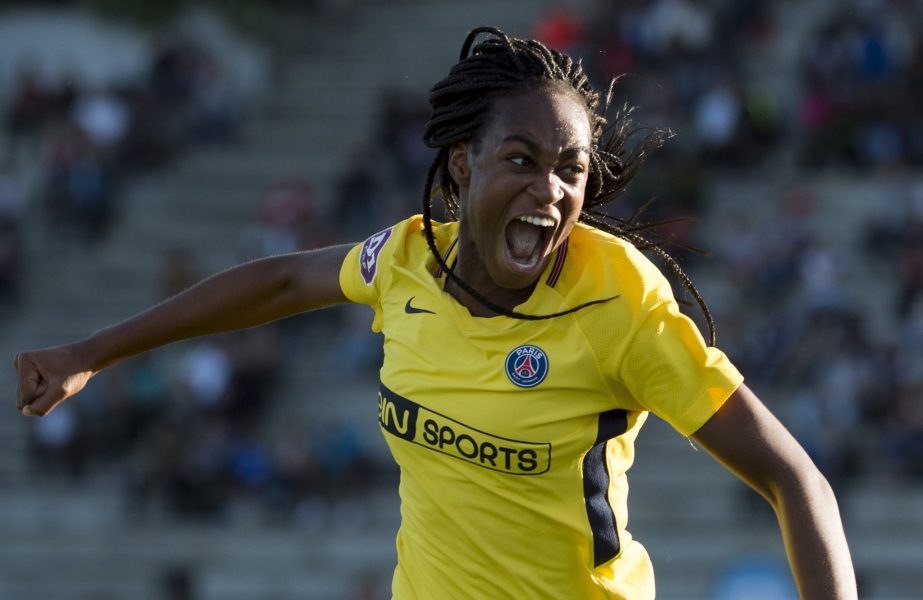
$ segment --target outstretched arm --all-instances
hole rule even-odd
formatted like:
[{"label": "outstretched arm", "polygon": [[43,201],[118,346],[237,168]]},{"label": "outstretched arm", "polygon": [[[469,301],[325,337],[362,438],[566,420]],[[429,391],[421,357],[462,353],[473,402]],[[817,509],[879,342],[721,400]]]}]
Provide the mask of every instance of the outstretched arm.
[{"label": "outstretched arm", "polygon": [[79,391],[95,373],[121,360],[157,347],[181,340],[216,333],[251,327],[309,310],[348,301],[339,286],[339,269],[351,246],[344,245],[324,249],[283,255],[251,261],[224,271],[206,279],[185,291],[131,318],[101,330],[84,340],[72,344],[19,354],[14,360],[18,380],[17,407],[27,416],[47,414],[56,404]]},{"label": "outstretched arm", "polygon": [[796,440],[747,387],[742,385],[712,418],[693,435],[692,439],[765,498],[772,506],[777,516],[791,569],[802,599],[844,600],[857,598],[856,582],[848,547],[834,494],[828,483]]}]

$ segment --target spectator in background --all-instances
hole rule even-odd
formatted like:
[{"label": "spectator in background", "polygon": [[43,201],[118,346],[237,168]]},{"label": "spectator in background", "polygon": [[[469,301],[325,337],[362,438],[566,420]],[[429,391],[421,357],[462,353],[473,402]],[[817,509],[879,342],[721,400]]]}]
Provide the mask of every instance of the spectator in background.
[{"label": "spectator in background", "polygon": [[802,149],[802,162],[807,165],[840,164],[868,166],[888,166],[897,162],[909,160],[919,164],[922,159],[911,146],[915,143],[907,125],[919,121],[907,100],[913,92],[913,76],[907,77],[914,69],[914,58],[922,42],[911,34],[915,25],[918,30],[921,16],[905,3],[888,3],[888,10],[876,10],[881,2],[872,2],[858,7],[853,4],[838,7],[829,14],[810,38],[803,65],[804,91],[801,102],[801,113],[811,132]]},{"label": "spectator in background", "polygon": [[379,104],[381,112],[379,119],[379,145],[389,158],[396,184],[399,188],[408,192],[415,190],[423,179],[429,158],[429,149],[421,142],[419,133],[425,125],[428,115],[426,103],[419,97],[394,90],[385,90]]},{"label": "spectator in background", "polygon": [[695,131],[701,144],[707,161],[725,165],[736,160],[740,155],[740,126],[743,109],[740,94],[731,81],[725,78],[714,81],[708,89],[701,97],[695,111]]},{"label": "spectator in background", "polygon": [[340,174],[336,191],[336,201],[333,213],[333,221],[340,230],[340,239],[353,239],[361,235],[368,225],[369,220],[378,221],[381,211],[378,200],[380,192],[373,168],[373,149],[364,147],[353,148],[344,173]]},{"label": "spectator in background", "polygon": [[830,246],[815,239],[809,239],[802,249],[798,267],[800,280],[800,299],[806,311],[825,310],[835,310],[842,307],[846,301],[840,278],[842,270],[838,256]]},{"label": "spectator in background", "polygon": [[364,571],[359,574],[352,594],[348,600],[383,600],[390,597],[390,586],[383,585],[381,578],[378,574],[372,571]]},{"label": "spectator in background", "polygon": [[154,40],[154,46],[148,74],[147,86],[155,98],[158,105],[163,107],[168,112],[174,112],[181,108],[191,95],[193,73],[194,69],[192,65],[196,49],[194,45],[184,38],[163,34]]},{"label": "spectator in background", "polygon": [[27,64],[20,67],[15,87],[12,93],[10,102],[5,112],[6,121],[5,125],[9,136],[9,157],[14,158],[21,144],[30,144],[36,141],[46,118],[50,100],[48,92],[38,80],[37,69],[32,65]]},{"label": "spectator in background", "polygon": [[198,341],[182,355],[179,372],[182,389],[197,410],[205,412],[220,412],[228,402],[231,390],[232,372],[231,360],[221,340],[203,340]]},{"label": "spectator in background", "polygon": [[920,304],[920,299],[923,295],[923,220],[914,220],[909,225],[905,244],[899,258],[899,288],[897,308],[897,314],[899,318],[906,319],[910,317],[916,306]]},{"label": "spectator in background", "polygon": [[305,431],[305,427],[300,423],[291,422],[287,424],[274,439],[271,451],[274,468],[274,484],[275,500],[288,511],[294,510],[297,504],[305,498],[314,496],[321,491],[323,479],[320,474],[320,465],[315,446],[311,443],[312,437]]},{"label": "spectator in background", "polygon": [[233,490],[233,481],[231,472],[230,453],[234,438],[227,424],[219,415],[204,413],[186,424],[180,454],[168,467],[168,486],[165,497],[179,516],[217,519],[224,516]]},{"label": "spectator in background", "polygon": [[282,179],[274,183],[264,192],[259,201],[259,222],[257,231],[256,250],[257,256],[269,256],[292,252],[323,242],[319,239],[323,234],[316,220],[313,192],[307,183],[297,178]]},{"label": "spectator in background", "polygon": [[165,107],[159,103],[156,96],[149,89],[141,87],[131,87],[121,91],[130,110],[129,124],[118,154],[118,167],[121,173],[128,175],[164,167],[170,163],[177,151],[178,143],[176,137],[169,127],[165,127],[162,118]]},{"label": "spectator in background", "polygon": [[76,99],[72,116],[73,120],[79,128],[87,137],[90,144],[103,155],[111,155],[121,144],[127,132],[129,121],[129,112],[122,98],[108,90],[103,89],[82,95]]},{"label": "spectator in background", "polygon": [[165,569],[161,575],[158,592],[156,600],[194,600],[198,596],[195,592],[195,578],[194,573],[191,567],[184,565],[178,565]]},{"label": "spectator in background", "polygon": [[539,40],[547,46],[569,54],[580,54],[584,43],[583,23],[575,16],[577,12],[565,6],[551,6],[544,11],[533,26],[531,37]]},{"label": "spectator in background", "polygon": [[883,465],[885,472],[898,481],[923,482],[923,381],[918,380],[901,388],[896,404],[896,409],[885,429],[885,434],[882,438],[883,444]]},{"label": "spectator in background", "polygon": [[13,220],[6,217],[0,216],[0,306],[7,305],[15,305],[19,303],[22,290],[21,278],[22,274],[22,245],[18,226]]},{"label": "spectator in background", "polygon": [[21,216],[23,208],[23,194],[8,162],[0,160],[0,306],[18,304],[22,290],[22,267],[24,259],[20,227]]},{"label": "spectator in background", "polygon": [[91,139],[74,122],[66,121],[54,127],[48,143],[45,164],[47,178],[43,192],[52,223],[66,233],[88,242],[99,241],[106,232],[112,216],[112,183],[111,175]]},{"label": "spectator in background", "polygon": [[81,80],[76,71],[65,70],[57,76],[53,84],[49,86],[48,92],[49,96],[47,116],[47,122],[52,123],[71,120],[75,104],[82,92]]},{"label": "spectator in background", "polygon": [[697,56],[703,54],[712,42],[713,28],[712,15],[705,3],[700,0],[657,0],[650,7],[644,17],[644,22],[642,26],[644,45],[647,51],[653,55],[663,57]]},{"label": "spectator in background", "polygon": [[227,143],[232,140],[235,132],[239,109],[235,101],[237,97],[231,80],[224,65],[215,57],[204,51],[200,54],[192,85],[191,103],[192,123],[196,143]]},{"label": "spectator in background", "polygon": [[277,389],[282,361],[282,346],[280,331],[281,327],[272,326],[268,328],[245,330],[230,336],[227,347],[232,366],[231,393],[225,408],[225,415],[237,431],[245,432],[258,428],[267,409]]},{"label": "spectator in background", "polygon": [[149,356],[141,356],[133,359],[126,364],[121,384],[121,393],[118,397],[118,406],[113,406],[113,412],[122,412],[121,424],[113,427],[114,433],[121,434],[125,440],[124,447],[128,453],[145,434],[151,423],[160,419],[169,411],[177,408],[168,377],[168,371],[162,363]]},{"label": "spectator in background", "polygon": [[88,454],[85,442],[78,425],[78,417],[76,407],[64,411],[52,419],[35,424],[32,433],[32,442],[35,452],[34,456],[44,464],[61,471],[74,478],[78,478],[83,475],[86,465]]}]

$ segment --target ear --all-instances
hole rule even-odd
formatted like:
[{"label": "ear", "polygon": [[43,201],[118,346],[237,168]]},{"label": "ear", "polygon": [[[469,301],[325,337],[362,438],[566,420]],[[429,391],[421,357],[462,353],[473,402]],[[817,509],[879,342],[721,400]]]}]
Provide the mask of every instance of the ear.
[{"label": "ear", "polygon": [[469,146],[469,142],[457,142],[450,147],[447,164],[449,172],[455,182],[461,187],[467,187],[470,179]]}]

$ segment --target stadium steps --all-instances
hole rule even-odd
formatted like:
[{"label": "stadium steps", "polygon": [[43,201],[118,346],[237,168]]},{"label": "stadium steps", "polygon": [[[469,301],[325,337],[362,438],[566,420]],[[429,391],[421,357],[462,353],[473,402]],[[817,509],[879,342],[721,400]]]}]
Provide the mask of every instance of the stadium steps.
[{"label": "stadium steps", "polygon": [[[200,597],[232,600],[265,599],[349,599],[363,573],[374,573],[379,580],[388,580],[394,560],[394,534],[397,518],[388,511],[379,520],[379,502],[374,496],[363,503],[366,524],[361,527],[307,531],[292,526],[218,525],[186,524],[159,519],[147,523],[128,521],[114,500],[115,491],[98,488],[69,494],[64,500],[49,495],[37,502],[17,494],[0,502],[4,509],[10,508],[24,519],[17,527],[4,531],[0,552],[5,571],[16,576],[0,578],[0,597],[21,600],[43,599],[80,600],[87,598],[150,598],[164,572],[177,565],[188,565],[194,573]],[[31,507],[32,512],[12,506],[14,500]]]}]

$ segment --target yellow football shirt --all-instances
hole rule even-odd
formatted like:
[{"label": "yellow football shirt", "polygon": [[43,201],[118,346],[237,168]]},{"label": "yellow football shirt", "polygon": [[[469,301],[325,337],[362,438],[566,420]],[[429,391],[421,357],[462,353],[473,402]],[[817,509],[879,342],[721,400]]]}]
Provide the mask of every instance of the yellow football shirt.
[{"label": "yellow football shirt", "polygon": [[[553,313],[602,297],[613,299],[558,318],[531,322],[505,317],[474,317],[443,289],[444,279],[427,247],[419,215],[370,237],[347,255],[339,277],[346,297],[374,308],[373,329],[384,333],[384,358],[378,402],[380,427],[400,468],[401,525],[397,537],[398,564],[393,579],[393,597],[399,600],[466,599],[637,599],[654,597],[653,570],[646,552],[627,532],[627,471],[633,460],[633,443],[649,411],[665,419],[686,436],[700,428],[743,380],[722,352],[706,346],[696,326],[679,311],[667,280],[642,254],[626,241],[579,224],[550,262],[530,298],[516,309],[531,314]],[[434,226],[437,245],[451,265],[457,223]]]}]

